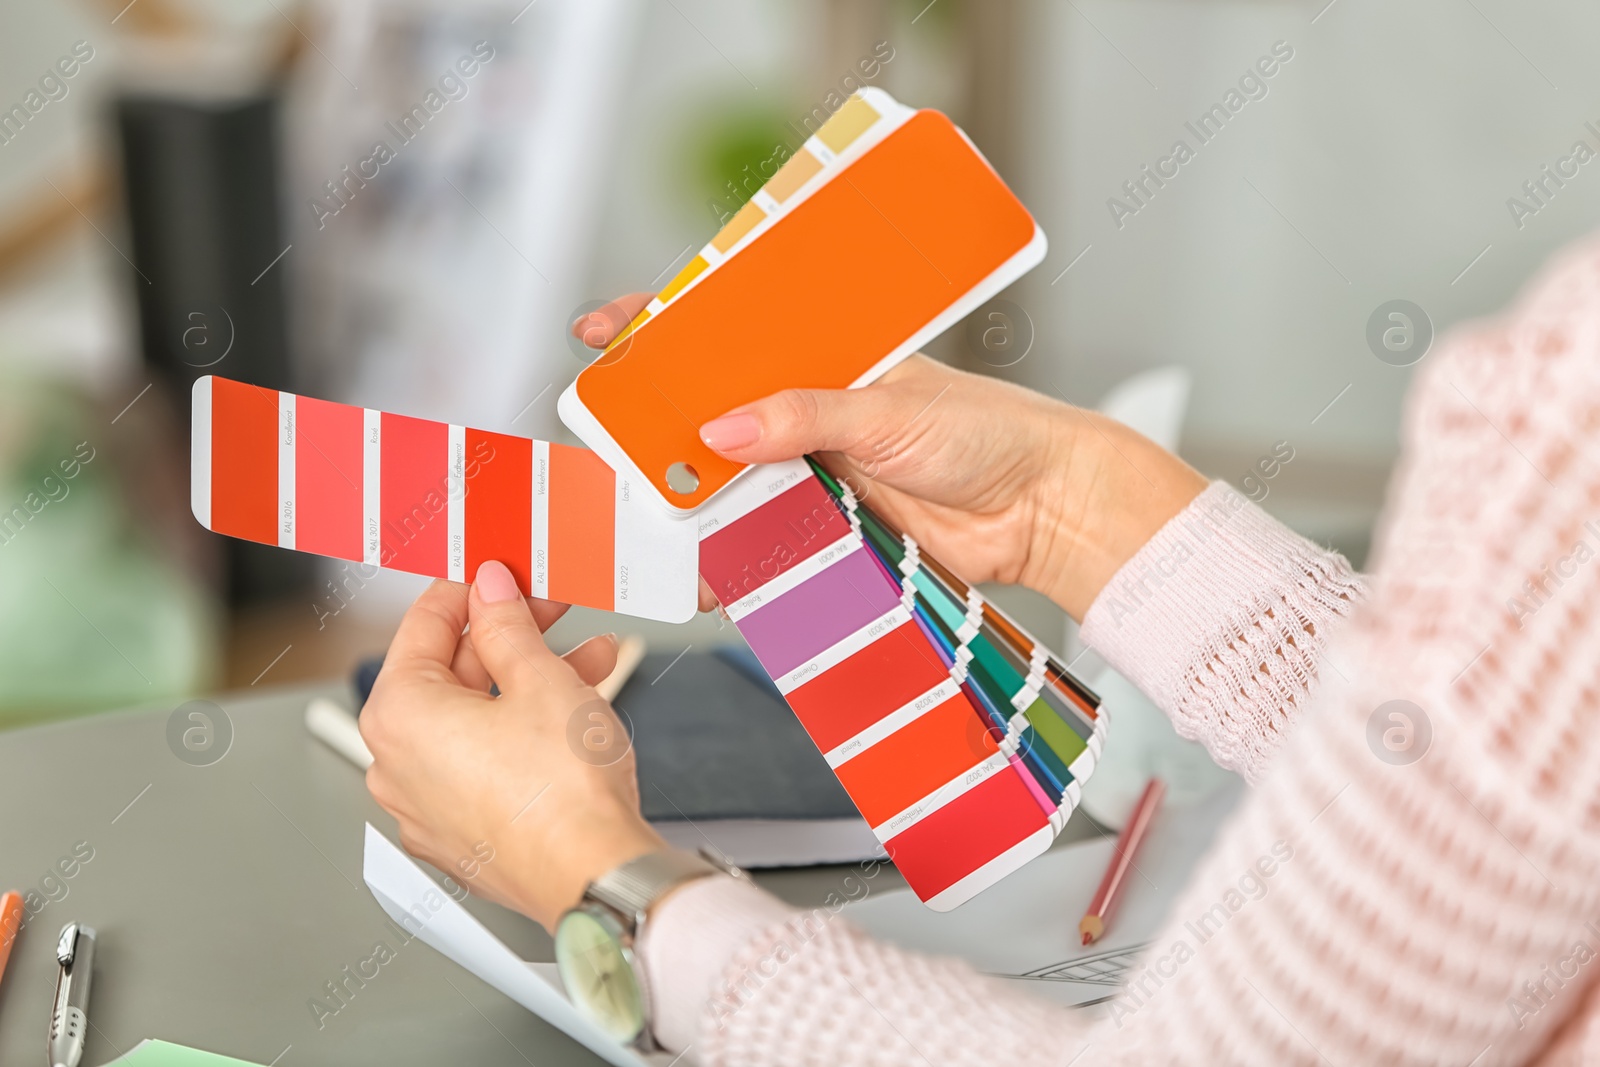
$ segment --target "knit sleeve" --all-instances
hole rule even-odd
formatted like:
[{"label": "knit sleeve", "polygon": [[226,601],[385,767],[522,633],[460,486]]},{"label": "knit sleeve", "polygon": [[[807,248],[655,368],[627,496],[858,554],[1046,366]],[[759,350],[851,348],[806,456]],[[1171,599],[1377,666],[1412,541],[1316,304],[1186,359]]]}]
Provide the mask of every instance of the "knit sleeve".
[{"label": "knit sleeve", "polygon": [[871,892],[871,876],[858,873],[842,877],[840,890],[819,907],[804,911],[785,905],[748,882],[718,878],[692,883],[664,902],[644,945],[648,981],[656,998],[656,1034],[665,1046],[706,1067],[776,1067],[801,1064],[900,1067],[915,1064],[985,1067],[999,1062],[1021,1067],[1061,1067],[1076,1051],[1061,1054],[1090,1027],[1092,1018],[1022,995],[960,961],[907,952],[871,939],[848,922],[843,904]]},{"label": "knit sleeve", "polygon": [[1202,742],[1220,764],[1256,781],[1317,686],[1329,630],[1363,598],[1363,584],[1341,555],[1319,548],[1286,528],[1225,483],[1216,481],[1176,516],[1119,570],[1084,615],[1081,638],[1169,714],[1179,735]]},{"label": "knit sleeve", "polygon": [[[1600,657],[1600,310],[1600,241],[1576,252],[1506,327],[1457,338],[1429,358],[1408,411],[1404,460],[1383,522],[1371,595],[1340,631],[1342,663],[1315,691],[1316,710],[1281,743],[1283,749],[1195,871],[1114,1001],[1098,1013],[1060,1011],[963,965],[877,944],[848,926],[848,908],[795,912],[745,884],[691,886],[667,901],[645,955],[652,984],[684,982],[701,1008],[677,1048],[708,1067],[980,1063],[1089,1065],[1267,1063],[1298,1067],[1366,1063],[1444,1067],[1600,1063]],[[1095,604],[1097,647],[1123,652],[1117,665],[1208,738],[1276,733],[1308,699],[1327,624],[1363,593],[1345,568],[1240,504],[1166,574],[1114,621],[1107,602]],[[1135,652],[1148,639],[1178,666],[1141,672]],[[1254,567],[1284,574],[1252,580]]]}]

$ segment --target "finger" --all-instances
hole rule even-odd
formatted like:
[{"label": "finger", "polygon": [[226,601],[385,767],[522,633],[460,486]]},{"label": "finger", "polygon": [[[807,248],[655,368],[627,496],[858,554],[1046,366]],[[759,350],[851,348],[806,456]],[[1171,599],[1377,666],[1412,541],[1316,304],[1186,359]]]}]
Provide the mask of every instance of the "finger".
[{"label": "finger", "polygon": [[709,612],[718,607],[718,601],[706,581],[702,578],[699,582],[698,591],[698,611],[703,612]]},{"label": "finger", "polygon": [[923,359],[931,370],[915,365],[865,388],[837,390],[789,389],[741,407],[701,426],[701,441],[719,454],[741,463],[766,463],[794,459],[811,452],[834,451],[861,460],[871,459],[884,448],[885,428],[896,429],[909,425],[949,384],[950,371]]},{"label": "finger", "polygon": [[469,618],[467,588],[457,583],[436,579],[417,599],[404,615],[380,670],[380,678],[407,673],[429,674],[436,676],[448,676],[456,649]]},{"label": "finger", "polygon": [[616,665],[619,645],[617,636],[613,633],[592,637],[571,650],[562,657],[577,675],[584,685],[593,686],[597,685],[612,673]]},{"label": "finger", "polygon": [[570,605],[561,602],[545,600],[533,596],[525,599],[541,633],[546,631],[569,610]]},{"label": "finger", "polygon": [[572,333],[588,347],[599,349],[609,344],[649,303],[654,295],[649,293],[633,293],[618,298],[602,307],[586,313],[575,319],[571,327]]},{"label": "finger", "polygon": [[503,695],[549,684],[571,686],[579,684],[572,670],[546,644],[527,600],[521,595],[509,570],[499,561],[487,561],[479,567],[468,600],[472,640],[477,656]]},{"label": "finger", "polygon": [[451,667],[452,672],[463,686],[485,693],[489,692],[493,681],[478,655],[469,632],[460,638]]},{"label": "finger", "polygon": [[[463,634],[459,640],[451,666],[452,672],[463,686],[485,693],[490,691],[493,681],[478,655],[469,632]],[[545,632],[569,610],[569,605],[557,602],[528,597],[526,601],[541,632]]]}]

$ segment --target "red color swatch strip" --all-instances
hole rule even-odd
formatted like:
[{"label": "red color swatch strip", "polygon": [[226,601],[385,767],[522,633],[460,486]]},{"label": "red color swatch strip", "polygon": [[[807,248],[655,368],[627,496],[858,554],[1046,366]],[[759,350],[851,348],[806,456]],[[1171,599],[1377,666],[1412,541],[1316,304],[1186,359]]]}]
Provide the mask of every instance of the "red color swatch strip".
[{"label": "red color swatch strip", "polygon": [[363,500],[363,409],[300,396],[295,403],[296,429],[295,443],[296,549],[357,562],[363,558],[361,533]]},{"label": "red color swatch strip", "polygon": [[224,379],[214,379],[212,394],[212,464],[211,527],[218,533],[270,544],[278,544],[276,520],[278,483],[278,392]]},{"label": "red color swatch strip", "polygon": [[869,824],[879,826],[997,752],[999,748],[965,695],[960,692],[836,768],[837,776]]},{"label": "red color swatch strip", "polygon": [[447,424],[387,413],[381,415],[381,486],[380,505],[382,549],[382,565],[423,575],[441,576],[448,573],[446,551],[448,528],[448,428]]},{"label": "red color swatch strip", "polygon": [[750,595],[777,576],[850,533],[850,526],[820,481],[808,477],[701,543],[701,574],[721,603],[730,604]]},{"label": "red color swatch strip", "polygon": [[909,621],[788,694],[787,700],[821,751],[828,752],[885,716],[906,705],[947,678],[948,674],[914,622]]},{"label": "red color swatch strip", "polygon": [[465,505],[464,509],[465,543],[464,575],[470,582],[482,562],[493,559],[506,564],[523,590],[531,588],[531,491],[533,445],[532,440],[468,428],[465,432]]},{"label": "red color swatch strip", "polygon": [[1048,824],[1046,816],[1014,768],[1007,767],[884,843],[886,851],[920,899],[928,900]]},{"label": "red color swatch strip", "polygon": [[582,520],[551,524],[549,532],[549,598],[563,603],[613,604],[617,581],[615,573],[615,473],[595,454],[582,448],[554,444],[550,445],[550,512]]}]

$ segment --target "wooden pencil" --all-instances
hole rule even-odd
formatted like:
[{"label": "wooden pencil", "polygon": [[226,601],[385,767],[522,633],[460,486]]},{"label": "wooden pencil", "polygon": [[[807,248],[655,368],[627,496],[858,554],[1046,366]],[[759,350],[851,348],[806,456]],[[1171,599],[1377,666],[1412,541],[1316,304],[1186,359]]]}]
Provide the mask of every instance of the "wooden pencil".
[{"label": "wooden pencil", "polygon": [[1087,946],[1103,936],[1109,918],[1119,899],[1135,854],[1146,833],[1165,792],[1164,782],[1152,777],[1134,808],[1116,843],[1113,857],[1091,902],[1079,925],[1083,945]]},{"label": "wooden pencil", "polygon": [[629,635],[620,640],[618,649],[616,666],[610,674],[595,686],[597,692],[604,700],[613,701],[643,659],[646,652],[646,644],[643,638],[637,635]]}]

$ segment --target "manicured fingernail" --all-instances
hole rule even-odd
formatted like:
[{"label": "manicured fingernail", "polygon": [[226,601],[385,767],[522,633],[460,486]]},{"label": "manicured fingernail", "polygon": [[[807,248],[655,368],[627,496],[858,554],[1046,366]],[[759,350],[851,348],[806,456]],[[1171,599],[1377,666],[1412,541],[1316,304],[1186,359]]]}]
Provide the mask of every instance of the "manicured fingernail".
[{"label": "manicured fingernail", "polygon": [[489,604],[508,601],[521,595],[514,578],[508,568],[498,561],[490,560],[481,564],[476,573],[474,585],[482,602]]},{"label": "manicured fingernail", "polygon": [[576,325],[575,332],[583,344],[592,348],[605,347],[613,328],[611,324],[604,316],[594,313],[580,319]]},{"label": "manicured fingernail", "polygon": [[718,452],[744,448],[758,441],[761,436],[761,423],[755,416],[747,413],[740,413],[720,417],[704,424],[700,430],[701,439],[709,447]]}]

